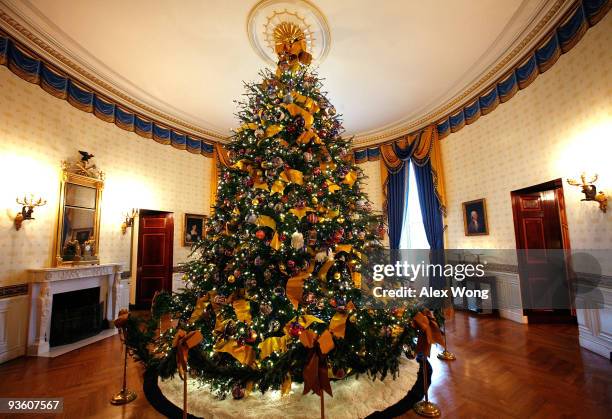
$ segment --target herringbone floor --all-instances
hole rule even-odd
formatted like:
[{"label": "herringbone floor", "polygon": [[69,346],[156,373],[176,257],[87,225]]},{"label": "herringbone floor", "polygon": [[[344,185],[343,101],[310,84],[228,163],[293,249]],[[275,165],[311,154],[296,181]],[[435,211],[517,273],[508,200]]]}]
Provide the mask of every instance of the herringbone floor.
[{"label": "herringbone floor", "polygon": [[[431,399],[439,404],[445,418],[608,418],[612,409],[612,365],[610,361],[579,347],[576,327],[563,325],[520,325],[510,321],[493,318],[481,318],[459,313],[449,324],[449,347],[458,357],[457,361],[445,364],[432,356],[434,375],[430,391]],[[20,397],[33,396],[64,397],[64,418],[156,418],[161,417],[147,402],[142,393],[141,367],[133,362],[129,363],[129,387],[138,392],[138,400],[123,407],[111,406],[108,401],[111,394],[119,389],[121,376],[121,348],[118,337],[113,337],[54,359],[40,358],[22,358],[0,365],[0,397]],[[413,412],[403,418],[417,418]],[[21,419],[29,415],[13,415]]]}]

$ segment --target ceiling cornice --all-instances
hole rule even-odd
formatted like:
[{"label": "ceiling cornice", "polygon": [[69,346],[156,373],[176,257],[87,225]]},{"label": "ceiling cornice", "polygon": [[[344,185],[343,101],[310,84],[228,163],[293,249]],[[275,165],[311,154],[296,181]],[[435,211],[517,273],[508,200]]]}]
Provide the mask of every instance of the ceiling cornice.
[{"label": "ceiling cornice", "polygon": [[[128,93],[107,77],[104,77],[83,60],[77,58],[49,35],[33,25],[29,19],[17,11],[8,1],[0,0],[0,28],[16,40],[59,70],[74,78],[88,87],[142,115],[182,131],[191,135],[216,142],[228,142],[229,136],[218,131],[206,128],[165,111],[160,110],[160,106],[150,99],[146,101]],[[143,96],[147,93],[143,92]]]},{"label": "ceiling cornice", "polygon": [[405,121],[400,121],[375,130],[354,135],[353,146],[359,148],[393,141],[403,136],[417,131],[430,124],[435,123],[472,101],[481,93],[486,90],[513,67],[525,58],[528,52],[532,51],[577,2],[569,0],[544,1],[542,7],[532,21],[516,38],[509,48],[490,66],[483,71],[472,81],[451,89],[445,100],[421,112],[421,116]]},{"label": "ceiling cornice", "polygon": [[[10,35],[44,59],[89,87],[145,116],[183,131],[187,134],[222,143],[229,141],[229,128],[227,134],[195,122],[172,106],[156,100],[134,86],[129,93],[110,78],[103,76],[84,59],[69,51],[60,43],[11,6],[11,0],[0,0],[0,27]],[[431,123],[435,123],[469,102],[523,59],[528,52],[534,49],[576,2],[569,0],[541,0],[537,5],[537,13],[505,50],[487,67],[466,83],[463,79],[436,101],[419,112],[420,116],[396,122],[375,130],[355,134],[353,144],[356,148],[393,141],[399,137],[416,131]]]}]

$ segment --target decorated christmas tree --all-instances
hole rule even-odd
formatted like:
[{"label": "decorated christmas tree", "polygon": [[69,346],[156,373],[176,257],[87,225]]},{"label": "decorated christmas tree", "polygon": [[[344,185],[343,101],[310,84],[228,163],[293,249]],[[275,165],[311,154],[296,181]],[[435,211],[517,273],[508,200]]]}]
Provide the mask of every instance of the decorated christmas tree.
[{"label": "decorated christmas tree", "polygon": [[[279,30],[276,46],[279,60],[277,72],[264,71],[260,83],[246,85],[247,92],[237,114],[241,124],[227,147],[227,164],[220,167],[220,175],[214,212],[208,220],[205,238],[194,247],[193,260],[185,265],[185,288],[176,294],[156,297],[150,328],[131,343],[137,354],[164,378],[183,372],[185,361],[190,376],[208,385],[219,394],[242,398],[248,391],[289,390],[292,382],[304,382],[304,392],[331,392],[329,381],[362,373],[373,379],[397,373],[402,353],[414,350],[416,333],[413,322],[417,307],[393,305],[375,308],[366,290],[370,283],[365,267],[368,257],[381,248],[382,218],[374,214],[366,194],[361,190],[362,172],[351,160],[351,141],[341,137],[343,130],[340,117],[325,95],[315,72],[309,69],[311,58],[299,28],[289,25]],[[158,318],[165,314],[175,319],[175,326],[158,335],[155,330]],[[177,359],[180,343],[191,336],[191,342]]]}]

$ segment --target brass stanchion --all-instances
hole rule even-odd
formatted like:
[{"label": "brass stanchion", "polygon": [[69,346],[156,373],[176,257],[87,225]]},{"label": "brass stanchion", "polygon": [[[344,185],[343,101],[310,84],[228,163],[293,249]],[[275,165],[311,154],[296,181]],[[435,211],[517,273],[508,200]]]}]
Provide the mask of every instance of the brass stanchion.
[{"label": "brass stanchion", "polygon": [[128,350],[125,338],[128,315],[128,310],[122,309],[119,314],[119,316],[115,321],[115,326],[118,327],[120,339],[124,347],[124,357],[123,378],[122,389],[111,397],[110,403],[114,405],[121,405],[126,404],[138,398],[135,392],[127,389],[127,364]]},{"label": "brass stanchion", "polygon": [[445,322],[444,325],[444,350],[436,355],[439,360],[450,361],[456,360],[456,355],[448,350],[447,341],[447,322]]},{"label": "brass stanchion", "polygon": [[179,376],[183,381],[183,419],[186,419],[188,415],[187,406],[187,398],[188,358],[189,350],[199,344],[203,340],[203,336],[199,330],[187,332],[185,330],[179,329],[174,337],[173,346],[176,350],[177,367]]},{"label": "brass stanchion", "polygon": [[425,354],[421,354],[422,363],[423,371],[424,399],[416,403],[413,408],[416,413],[421,416],[426,417],[432,418],[436,418],[441,416],[441,412],[438,406],[434,403],[428,400],[428,377],[427,358]]}]

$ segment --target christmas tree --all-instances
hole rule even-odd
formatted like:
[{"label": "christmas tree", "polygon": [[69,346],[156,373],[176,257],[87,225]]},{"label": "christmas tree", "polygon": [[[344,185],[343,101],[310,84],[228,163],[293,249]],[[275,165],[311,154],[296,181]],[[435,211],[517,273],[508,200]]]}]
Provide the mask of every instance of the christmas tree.
[{"label": "christmas tree", "polygon": [[[185,288],[177,294],[162,296],[155,300],[150,328],[130,345],[163,378],[173,376],[177,370],[176,341],[187,333],[198,332],[198,340],[188,351],[189,374],[207,384],[220,395],[230,394],[239,399],[248,391],[289,390],[291,382],[304,382],[304,392],[330,392],[329,381],[363,373],[374,379],[397,373],[402,353],[414,350],[416,330],[411,326],[417,307],[394,306],[376,309],[363,291],[372,282],[365,274],[366,258],[381,247],[382,217],[374,214],[367,196],[359,187],[364,175],[351,159],[351,141],[341,137],[343,130],[340,118],[322,90],[322,84],[309,66],[311,58],[299,28],[289,25],[277,37],[278,68],[276,72],[263,71],[261,83],[247,84],[246,99],[239,103],[240,126],[227,147],[229,164],[221,168],[214,212],[207,222],[206,237],[194,247],[194,259],[185,265]],[[169,313],[178,323],[158,336],[154,331],[159,317]]]}]

